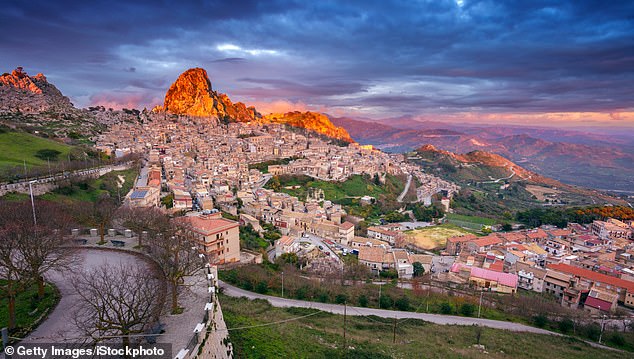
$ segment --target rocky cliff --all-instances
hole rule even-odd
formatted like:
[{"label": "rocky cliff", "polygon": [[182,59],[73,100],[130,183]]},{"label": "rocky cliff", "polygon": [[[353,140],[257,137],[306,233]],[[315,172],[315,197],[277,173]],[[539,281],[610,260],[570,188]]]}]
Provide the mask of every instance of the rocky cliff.
[{"label": "rocky cliff", "polygon": [[193,116],[207,117],[212,116],[216,117],[220,119],[228,118],[235,121],[243,122],[256,120],[259,116],[254,107],[247,107],[242,102],[233,103],[226,94],[218,93],[212,89],[211,82],[205,70],[201,68],[194,68],[188,70],[181,74],[178,78],[170,87],[165,96],[164,104],[162,108],[157,108],[157,110],[164,110],[169,113]]},{"label": "rocky cliff", "polygon": [[30,76],[24,71],[22,67],[18,67],[10,73],[5,73],[0,76],[0,112],[8,112],[37,113],[52,110],[68,110],[73,109],[73,105],[68,98],[64,96],[55,86],[49,83],[44,75],[40,73],[34,76]]},{"label": "rocky cliff", "polygon": [[303,128],[317,132],[333,138],[345,141],[350,143],[354,142],[346,130],[342,127],[335,126],[326,115],[309,111],[305,112],[294,111],[281,114],[274,113],[266,116],[264,116],[264,121],[272,123],[282,123],[297,127]]},{"label": "rocky cliff", "polygon": [[346,130],[333,124],[326,115],[312,112],[290,112],[283,114],[273,114],[265,116],[260,115],[254,107],[248,107],[241,102],[233,103],[226,94],[214,91],[206,70],[199,68],[194,68],[183,72],[170,87],[165,96],[164,105],[155,108],[154,112],[163,111],[174,114],[204,117],[215,117],[221,120],[235,121],[240,122],[257,121],[261,123],[281,123],[314,131],[330,137],[349,142],[353,142]]}]

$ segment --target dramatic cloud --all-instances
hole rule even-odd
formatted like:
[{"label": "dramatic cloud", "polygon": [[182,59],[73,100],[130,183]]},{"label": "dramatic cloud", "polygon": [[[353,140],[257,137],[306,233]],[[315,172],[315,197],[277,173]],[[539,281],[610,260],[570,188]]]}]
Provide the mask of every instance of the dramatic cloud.
[{"label": "dramatic cloud", "polygon": [[[207,68],[215,90],[228,93],[233,99],[274,109],[297,103],[301,109],[322,108],[334,113],[380,118],[403,116],[480,121],[533,118],[542,121],[560,117],[571,121],[581,114],[596,122],[634,124],[631,114],[634,110],[634,3],[625,1],[451,1],[447,0],[375,2],[223,1],[162,1],[158,7],[156,1],[27,1],[4,4],[0,17],[0,61],[8,72],[19,64],[31,73],[42,72],[81,107],[101,101],[112,105],[148,107],[159,103],[170,83],[185,69],[196,66]],[[547,115],[568,113],[562,117]]]}]

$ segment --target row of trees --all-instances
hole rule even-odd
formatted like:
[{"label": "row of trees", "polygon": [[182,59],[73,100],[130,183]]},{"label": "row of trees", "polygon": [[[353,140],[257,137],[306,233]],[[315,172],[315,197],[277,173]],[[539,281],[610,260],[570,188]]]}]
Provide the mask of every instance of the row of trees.
[{"label": "row of trees", "polygon": [[[122,338],[123,344],[129,344],[132,335],[143,332],[157,322],[166,301],[163,293],[169,289],[171,300],[171,313],[176,314],[183,310],[179,305],[179,295],[186,287],[189,278],[205,265],[206,257],[197,251],[195,234],[184,218],[172,218],[158,209],[118,208],[116,202],[107,198],[101,198],[93,205],[73,206],[37,200],[33,209],[30,201],[16,202],[0,201],[0,280],[2,295],[7,298],[8,324],[9,329],[16,329],[16,298],[22,292],[37,285],[38,299],[44,298],[45,275],[53,270],[72,277],[71,283],[81,299],[76,304],[75,324],[87,337],[96,341],[113,337]],[[149,255],[133,266],[109,264],[89,270],[78,268],[83,259],[69,235],[72,229],[82,223],[92,225],[98,224],[103,237],[106,228],[132,229],[138,236],[137,246]]]},{"label": "row of trees", "polygon": [[604,220],[608,218],[614,218],[622,220],[634,219],[634,209],[623,206],[605,206],[601,207],[595,206],[591,207],[579,208],[581,207],[563,209],[559,208],[534,208],[519,212],[515,215],[517,220],[532,227],[536,227],[545,224],[555,225],[562,228],[566,227],[569,222],[586,224],[584,223],[590,223],[595,220]]}]

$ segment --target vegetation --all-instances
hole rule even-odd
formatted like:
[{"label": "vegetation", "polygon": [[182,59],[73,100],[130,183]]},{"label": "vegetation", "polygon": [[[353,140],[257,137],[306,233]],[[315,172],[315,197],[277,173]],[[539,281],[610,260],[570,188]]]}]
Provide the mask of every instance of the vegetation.
[{"label": "vegetation", "polygon": [[[11,334],[17,337],[21,337],[25,334],[33,330],[39,319],[57,305],[60,297],[56,288],[49,284],[44,285],[44,295],[40,300],[38,297],[38,286],[33,284],[17,294],[16,298],[15,313],[15,328]],[[9,327],[8,299],[6,291],[3,288],[0,292],[0,327]],[[0,287],[5,288],[7,282],[0,282]]]},{"label": "vegetation", "polygon": [[7,169],[26,165],[30,167],[47,165],[47,160],[56,161],[57,159],[67,157],[73,147],[56,141],[21,132],[13,132],[5,131],[0,133],[0,169]]},{"label": "vegetation", "polygon": [[300,157],[287,157],[289,158],[284,158],[271,160],[257,163],[248,165],[249,170],[250,169],[256,169],[263,173],[268,173],[268,166],[275,165],[285,165],[289,163],[294,160],[298,159]]},{"label": "vegetation", "polygon": [[[123,199],[133,186],[138,172],[137,168],[133,168],[121,171],[112,171],[96,179],[86,179],[74,181],[67,181],[66,184],[50,192],[39,197],[50,201],[61,202],[95,202],[102,196],[106,195],[117,200]],[[122,183],[119,177],[124,178]]]},{"label": "vegetation", "polygon": [[[508,358],[512,357],[549,358],[627,358],[629,354],[595,348],[577,339],[528,333],[517,334],[512,332],[480,327],[437,325],[419,320],[407,319],[395,321],[391,318],[352,316],[346,318],[346,330],[345,341],[343,333],[344,316],[300,308],[274,308],[266,300],[251,301],[245,298],[234,298],[221,295],[224,318],[229,328],[244,328],[229,331],[235,357],[262,358],[305,358],[413,358],[423,356],[427,358]],[[483,344],[485,349],[478,348],[473,344]]]},{"label": "vegetation", "polygon": [[426,227],[419,229],[407,231],[405,232],[405,241],[407,244],[411,244],[419,248],[430,250],[433,249],[444,248],[446,245],[446,240],[451,237],[466,234],[470,232],[453,224],[448,223],[439,225]]},{"label": "vegetation", "polygon": [[521,222],[527,224],[528,226],[535,227],[545,224],[555,225],[562,228],[566,227],[569,222],[581,223],[583,224],[590,223],[595,220],[604,220],[608,218],[614,218],[624,220],[634,219],[634,209],[623,206],[606,206],[602,207],[596,206],[582,208],[578,207],[564,209],[560,208],[535,208],[521,211],[516,214],[516,219]]}]

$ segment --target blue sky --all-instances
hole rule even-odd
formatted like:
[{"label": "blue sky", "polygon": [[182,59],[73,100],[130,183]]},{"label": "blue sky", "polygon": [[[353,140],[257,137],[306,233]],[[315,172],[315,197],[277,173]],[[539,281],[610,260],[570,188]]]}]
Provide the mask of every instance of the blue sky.
[{"label": "blue sky", "polygon": [[168,86],[188,67],[204,67],[209,73],[214,89],[229,94],[232,99],[256,105],[262,112],[309,108],[337,115],[372,118],[409,117],[421,119],[484,122],[506,121],[517,123],[546,122],[634,126],[634,1],[338,1],[225,1],[59,1],[14,1],[4,3],[0,15],[0,62],[5,73],[20,65],[31,74],[42,72],[78,106],[101,104],[117,107],[150,107],[161,103]]}]

